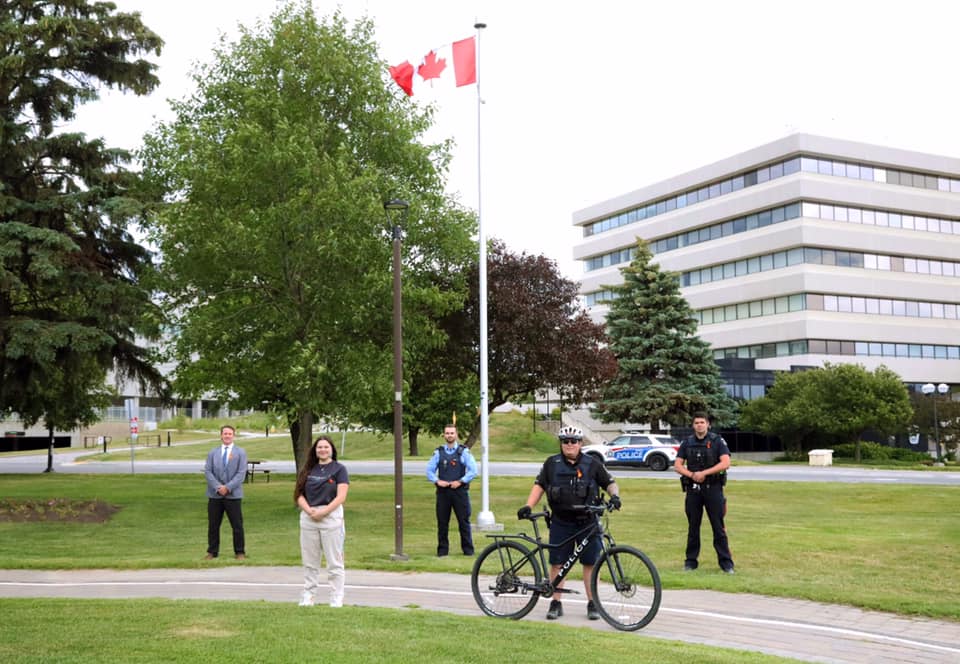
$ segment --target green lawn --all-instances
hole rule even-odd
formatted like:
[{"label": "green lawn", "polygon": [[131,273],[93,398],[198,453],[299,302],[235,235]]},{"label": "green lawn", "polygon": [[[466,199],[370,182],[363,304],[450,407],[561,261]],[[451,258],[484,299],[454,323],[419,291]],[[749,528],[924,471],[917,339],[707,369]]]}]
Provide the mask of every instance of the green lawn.
[{"label": "green lawn", "polygon": [[85,664],[96,662],[154,663],[239,662],[287,662],[414,663],[449,662],[486,664],[490,662],[543,661],[548,651],[550,663],[579,664],[602,656],[603,661],[675,664],[691,662],[725,664],[782,662],[786,660],[754,653],[661,640],[560,625],[458,616],[433,611],[384,609],[348,606],[334,610],[323,607],[304,609],[291,604],[233,601],[0,599],[3,627],[0,631],[0,660],[8,664],[44,663]]},{"label": "green lawn", "polygon": [[[190,662],[210,660],[218,647],[241,661],[300,662],[311,652],[324,661],[367,662],[511,661],[540,658],[548,641],[551,661],[581,663],[588,652],[630,662],[751,662],[784,661],[758,654],[678,643],[531,621],[511,622],[422,611],[348,607],[335,611],[319,606],[306,621],[304,611],[290,603],[132,600],[1,599],[0,662]],[[732,482],[728,487],[728,528],[738,573],[733,578],[719,573],[714,564],[708,524],[703,525],[704,551],[698,572],[681,572],[686,526],[678,483],[646,478],[621,478],[624,511],[611,516],[611,527],[618,540],[644,549],[658,565],[666,588],[699,588],[799,598],[960,621],[960,522],[954,515],[960,492],[956,487],[755,482]],[[102,499],[122,508],[104,524],[0,522],[0,568],[52,569],[185,567],[204,568],[239,564],[230,557],[205,562],[206,500],[201,475],[54,475],[0,475],[0,499]],[[469,573],[473,560],[459,556],[435,558],[434,489],[421,477],[404,478],[404,563],[389,560],[394,546],[393,477],[355,475],[346,507],[348,568]],[[293,475],[273,474],[271,482],[247,485],[244,503],[249,564],[299,566],[297,513],[292,504]],[[491,455],[498,460],[539,461],[557,448],[553,435],[532,432],[532,421],[515,413],[491,417]],[[490,479],[490,508],[509,533],[523,529],[514,514],[526,497],[532,478],[495,477]],[[138,447],[137,459],[203,459],[218,437],[216,430],[173,435],[174,447]],[[348,433],[345,446],[339,433],[333,436],[347,467],[353,459],[392,459],[393,439],[389,434]],[[289,437],[279,433],[240,439],[250,457],[274,462],[293,459]],[[426,459],[441,439],[423,436],[417,458]],[[129,461],[128,450],[101,456],[92,450],[89,458]],[[479,485],[473,493],[474,511],[480,511]]]},{"label": "green lawn", "polygon": [[[610,525],[618,540],[644,549],[657,564],[667,588],[701,588],[803,598],[960,621],[960,523],[953,508],[960,502],[960,489],[955,487],[751,482],[732,482],[728,487],[728,529],[738,572],[733,578],[718,573],[709,544],[709,525],[704,528],[705,549],[699,572],[681,572],[686,527],[679,483],[640,478],[621,479],[624,511],[613,515]],[[203,478],[198,475],[60,475],[0,476],[2,498],[45,498],[102,499],[123,508],[106,524],[35,523],[0,523],[0,568],[66,569],[92,567],[137,568],[162,567],[199,567],[235,564],[230,558],[204,562],[206,518]],[[354,476],[346,507],[348,566],[371,569],[440,571],[468,574],[473,560],[458,556],[436,559],[433,489],[422,477],[406,477],[404,483],[404,550],[412,559],[393,563],[393,478],[388,476]],[[244,507],[250,563],[267,565],[299,565],[297,515],[292,502],[293,476],[280,474],[269,483],[248,484]],[[495,477],[490,480],[491,509],[509,532],[520,530],[514,514],[526,496],[532,478]],[[474,511],[480,509],[480,491],[473,491]]]}]

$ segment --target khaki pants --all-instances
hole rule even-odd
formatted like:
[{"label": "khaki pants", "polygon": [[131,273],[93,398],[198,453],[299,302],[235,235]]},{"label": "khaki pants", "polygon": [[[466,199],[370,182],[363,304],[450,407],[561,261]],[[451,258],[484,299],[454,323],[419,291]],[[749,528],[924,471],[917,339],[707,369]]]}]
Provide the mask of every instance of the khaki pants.
[{"label": "khaki pants", "polygon": [[320,582],[322,558],[326,559],[327,577],[330,588],[329,597],[329,606],[341,606],[344,598],[345,576],[344,553],[345,530],[343,514],[343,507],[339,506],[335,510],[320,521],[315,521],[302,511],[300,515],[300,541],[302,561],[304,569],[304,591],[316,599]]}]

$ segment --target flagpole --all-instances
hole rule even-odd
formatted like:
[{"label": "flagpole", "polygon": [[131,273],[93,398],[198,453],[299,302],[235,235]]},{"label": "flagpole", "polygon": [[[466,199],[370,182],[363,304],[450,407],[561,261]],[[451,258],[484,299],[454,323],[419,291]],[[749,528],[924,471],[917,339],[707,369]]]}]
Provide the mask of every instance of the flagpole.
[{"label": "flagpole", "polygon": [[495,528],[495,519],[489,505],[489,450],[488,419],[488,331],[487,308],[487,253],[486,240],[483,228],[482,197],[481,124],[481,115],[482,101],[480,85],[480,34],[487,24],[477,21],[474,26],[476,30],[476,78],[477,100],[477,196],[479,255],[479,307],[480,327],[479,334],[480,374],[480,419],[482,509],[477,518],[477,527],[483,531]]}]

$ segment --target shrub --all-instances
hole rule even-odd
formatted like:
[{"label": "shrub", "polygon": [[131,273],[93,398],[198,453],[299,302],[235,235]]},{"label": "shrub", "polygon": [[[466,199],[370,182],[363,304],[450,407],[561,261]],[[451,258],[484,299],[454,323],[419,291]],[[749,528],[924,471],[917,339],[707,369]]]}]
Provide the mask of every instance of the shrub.
[{"label": "shrub", "polygon": [[[874,442],[861,441],[861,461],[896,461],[914,463],[925,463],[931,460],[929,455],[908,449],[891,447]],[[855,443],[844,443],[833,446],[835,457],[855,459]]]},{"label": "shrub", "polygon": [[904,448],[892,448],[891,458],[898,461],[928,463],[932,463],[933,461],[932,457],[928,454],[910,449]]},{"label": "shrub", "polygon": [[[891,452],[892,448],[873,442],[861,441],[860,456],[861,460],[882,461],[891,459]],[[834,457],[854,459],[856,454],[855,443],[842,443],[834,446]]]}]

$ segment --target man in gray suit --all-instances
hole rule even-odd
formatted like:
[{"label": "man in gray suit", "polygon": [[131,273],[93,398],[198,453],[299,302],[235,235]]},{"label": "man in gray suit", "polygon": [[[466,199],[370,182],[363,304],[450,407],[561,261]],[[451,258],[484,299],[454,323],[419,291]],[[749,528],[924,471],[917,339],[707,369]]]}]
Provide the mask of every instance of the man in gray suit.
[{"label": "man in gray suit", "polygon": [[233,545],[235,556],[239,561],[245,559],[245,546],[241,502],[243,495],[243,486],[247,469],[247,458],[244,450],[234,445],[235,428],[225,424],[220,430],[221,446],[211,450],[206,460],[204,469],[207,485],[208,509],[208,547],[205,559],[209,560],[219,556],[220,540],[220,531],[224,513],[227,514],[233,533]]}]

